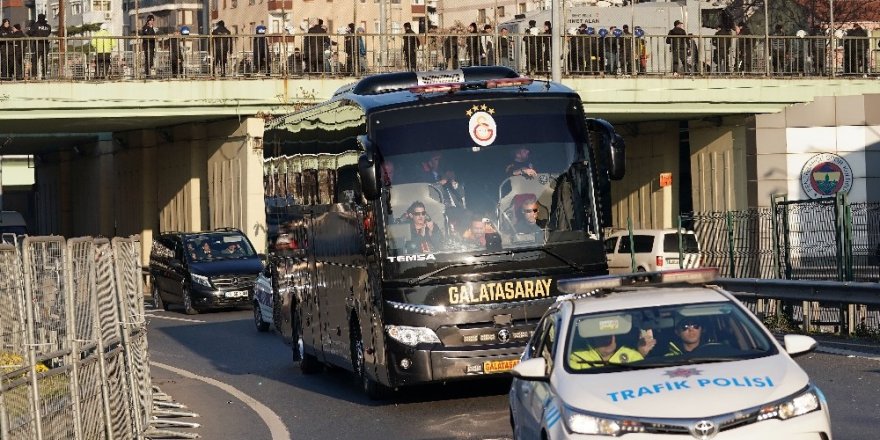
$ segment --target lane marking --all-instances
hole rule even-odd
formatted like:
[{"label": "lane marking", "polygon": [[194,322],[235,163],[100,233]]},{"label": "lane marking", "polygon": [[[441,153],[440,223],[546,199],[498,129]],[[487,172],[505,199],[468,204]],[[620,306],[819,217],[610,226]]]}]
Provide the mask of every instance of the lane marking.
[{"label": "lane marking", "polygon": [[157,362],[151,360],[150,365],[170,371],[184,377],[201,381],[218,388],[230,394],[238,399],[254,410],[263,421],[269,429],[272,440],[291,440],[292,438],[284,423],[276,413],[260,402],[230,385],[211,378],[200,376],[186,370]]},{"label": "lane marking", "polygon": [[173,317],[169,316],[151,313],[145,313],[144,316],[148,317],[168,320],[195,323],[206,323],[206,321],[186,318]]},{"label": "lane marking", "polygon": [[837,355],[841,355],[851,357],[863,358],[869,360],[880,361],[880,356],[872,355],[867,353],[854,351],[850,350],[833,348],[829,347],[823,347],[819,346],[816,350],[818,352]]}]

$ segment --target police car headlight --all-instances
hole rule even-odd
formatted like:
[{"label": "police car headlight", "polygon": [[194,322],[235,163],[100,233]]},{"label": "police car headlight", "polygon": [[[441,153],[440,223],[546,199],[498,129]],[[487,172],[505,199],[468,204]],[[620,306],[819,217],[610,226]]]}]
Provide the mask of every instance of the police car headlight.
[{"label": "police car headlight", "polygon": [[192,282],[206,287],[212,287],[209,279],[207,276],[196,274],[191,274]]},{"label": "police car headlight", "polygon": [[563,416],[564,422],[569,431],[573,433],[612,436],[618,436],[627,433],[640,432],[644,431],[642,424],[638,421],[618,419],[602,415],[592,414],[566,406],[563,410]]},{"label": "police car headlight", "polygon": [[422,343],[440,343],[440,340],[434,331],[428,328],[422,327],[401,326],[387,325],[385,328],[387,334],[395,340],[406,345],[414,347]]},{"label": "police car headlight", "polygon": [[758,417],[758,421],[773,418],[785,420],[810,413],[820,409],[824,399],[819,389],[811,385],[808,390],[778,404],[769,405],[761,409]]}]

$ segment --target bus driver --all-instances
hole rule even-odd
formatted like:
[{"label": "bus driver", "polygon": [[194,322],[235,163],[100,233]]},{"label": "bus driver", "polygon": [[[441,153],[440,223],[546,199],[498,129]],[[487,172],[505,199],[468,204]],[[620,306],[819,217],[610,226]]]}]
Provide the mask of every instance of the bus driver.
[{"label": "bus driver", "polygon": [[406,216],[410,221],[410,240],[406,246],[408,252],[413,253],[429,253],[438,250],[442,241],[442,234],[437,226],[431,219],[427,212],[424,204],[420,201],[414,201],[407,210]]}]

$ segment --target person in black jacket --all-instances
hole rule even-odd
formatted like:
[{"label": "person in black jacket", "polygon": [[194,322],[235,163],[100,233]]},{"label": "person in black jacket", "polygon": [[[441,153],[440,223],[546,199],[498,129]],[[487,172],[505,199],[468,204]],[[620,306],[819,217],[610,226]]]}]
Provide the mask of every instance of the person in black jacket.
[{"label": "person in black jacket", "polygon": [[412,29],[411,24],[407,21],[404,25],[403,52],[406,69],[412,71],[417,70],[417,50],[420,45],[420,41]]},{"label": "person in black jacket", "polygon": [[679,20],[675,20],[674,27],[670,30],[666,39],[666,42],[670,47],[672,54],[672,69],[674,74],[680,74],[684,73],[687,65],[686,61],[686,57],[688,49],[688,42],[687,33],[683,27],[683,23]]},{"label": "person in black jacket", "polygon": [[534,72],[536,67],[539,63],[540,44],[537,35],[539,34],[539,30],[537,29],[535,20],[529,20],[529,26],[524,33],[526,34],[523,38],[523,43],[525,47],[526,60],[525,65],[527,74],[530,74]]},{"label": "person in black jacket", "polygon": [[308,73],[322,72],[324,69],[324,64],[323,60],[325,48],[328,48],[331,44],[329,36],[326,35],[326,31],[323,26],[323,19],[318,19],[316,24],[308,29],[307,34],[318,34],[304,37],[304,46],[303,51]]},{"label": "person in black jacket", "polygon": [[266,27],[262,25],[258,25],[256,28],[256,35],[253,41],[253,55],[255,72],[260,73],[265,73],[267,76],[271,74],[271,64],[270,59],[271,55],[269,49],[266,38]]},{"label": "person in black jacket", "polygon": [[45,14],[38,14],[38,20],[30,25],[27,31],[28,36],[34,38],[31,44],[31,76],[36,79],[37,75],[38,60],[40,63],[40,70],[43,79],[47,79],[48,63],[49,43],[48,38],[51,34],[52,27],[46,21]]},{"label": "person in black jacket", "polygon": [[152,15],[148,15],[146,22],[141,30],[141,35],[143,37],[142,45],[144,52],[144,61],[145,77],[150,77],[152,68],[154,66],[156,45],[156,38],[155,17]]},{"label": "person in black jacket", "polygon": [[471,23],[468,27],[466,32],[468,34],[465,38],[465,48],[467,56],[469,57],[471,66],[477,66],[482,65],[485,57],[479,35],[477,35],[478,31],[476,23]]},{"label": "person in black jacket", "polygon": [[[232,51],[231,32],[225,26],[225,22],[220,19],[212,33],[213,51],[214,57],[213,64],[215,67],[219,66],[219,72],[220,76],[225,76],[226,74],[228,62],[228,56]],[[217,72],[215,69],[215,75]]]},{"label": "person in black jacket", "polygon": [[183,75],[184,57],[184,41],[183,37],[189,36],[191,30],[186,26],[182,26],[175,34],[175,36],[169,39],[170,60],[172,76],[176,78]]},{"label": "person in black jacket", "polygon": [[13,29],[9,19],[4,18],[0,24],[0,80],[8,80],[12,79],[12,43],[9,41],[12,37]]},{"label": "person in black jacket", "polygon": [[26,36],[20,24],[15,24],[13,27],[13,32],[11,37],[14,41],[11,45],[12,52],[11,56],[12,60],[12,72],[17,80],[24,80],[24,70],[23,65],[24,61],[25,43],[23,40]]}]

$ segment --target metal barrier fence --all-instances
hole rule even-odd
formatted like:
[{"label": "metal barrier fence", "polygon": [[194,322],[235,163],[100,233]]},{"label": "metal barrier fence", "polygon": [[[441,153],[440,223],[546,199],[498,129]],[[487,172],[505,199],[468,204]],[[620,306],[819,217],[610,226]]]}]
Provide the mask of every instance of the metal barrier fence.
[{"label": "metal barrier fence", "polygon": [[[159,79],[189,79],[261,77],[353,76],[403,70],[442,70],[474,65],[505,65],[532,76],[550,76],[550,37],[546,35],[444,34],[397,34],[316,34],[272,35],[123,37],[113,36],[50,38],[20,38],[0,41],[0,79],[14,81],[49,80],[82,81]],[[872,37],[807,36],[803,37],[742,35],[696,36],[647,35],[638,38],[625,33],[622,37],[590,35],[565,35],[563,43],[563,72],[565,76],[608,75],[756,76],[857,77],[880,75],[880,39]]]},{"label": "metal barrier fence", "polygon": [[725,212],[705,212],[682,215],[681,224],[695,232],[699,238],[703,265],[719,267],[723,276],[733,278],[772,278],[809,280],[876,281],[880,278],[880,203],[849,203],[843,197],[822,199],[790,201],[781,198],[774,200],[773,207]]},{"label": "metal barrier fence", "polygon": [[0,243],[0,343],[0,435],[4,439],[126,439],[143,438],[152,420],[152,386],[149,373],[143,299],[137,239],[114,238],[112,242],[105,239],[81,238],[67,240],[54,237],[26,237],[19,247]]}]

